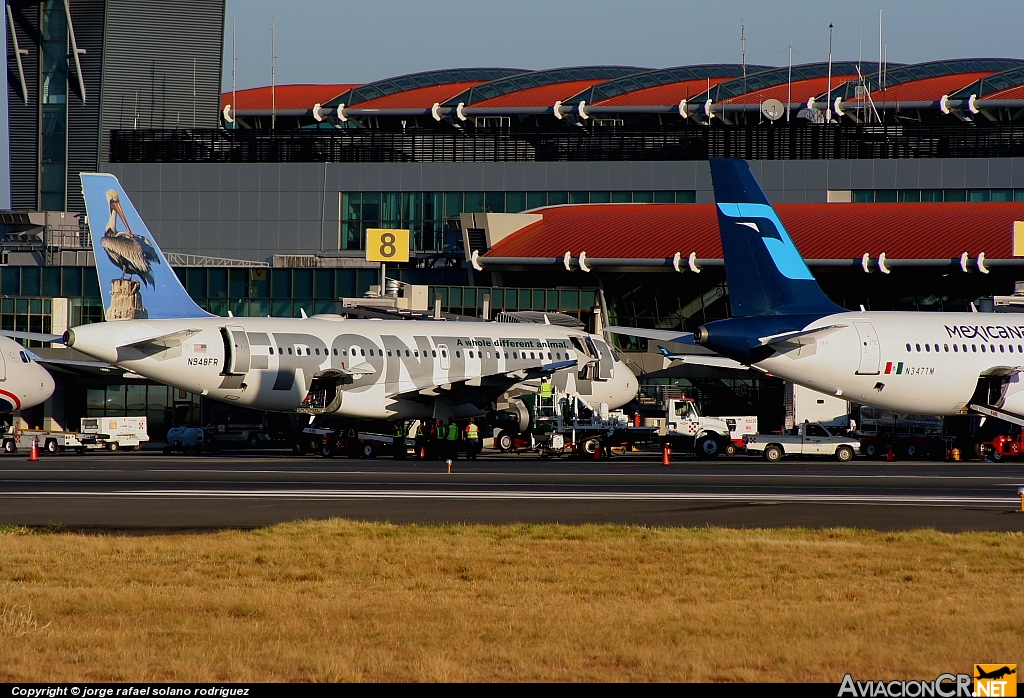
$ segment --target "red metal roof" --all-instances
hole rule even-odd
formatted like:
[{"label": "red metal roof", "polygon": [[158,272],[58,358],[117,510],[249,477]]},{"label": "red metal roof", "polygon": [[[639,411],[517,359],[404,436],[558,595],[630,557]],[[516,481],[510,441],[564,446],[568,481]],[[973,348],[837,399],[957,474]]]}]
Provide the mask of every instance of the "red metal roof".
[{"label": "red metal roof", "polygon": [[936,101],[944,95],[951,94],[983,78],[993,74],[993,72],[974,72],[934,77],[914,80],[896,85],[883,90],[877,90],[871,93],[872,99],[877,102]]},{"label": "red metal roof", "polygon": [[[867,253],[874,257],[884,252],[891,259],[954,259],[967,251],[972,257],[983,251],[988,258],[1011,258],[1013,221],[1024,221],[1024,202],[1004,203],[873,203],[779,204],[775,208],[802,255],[808,259],[856,259]],[[722,253],[714,204],[593,204],[549,207],[536,210],[545,217],[500,241],[484,257],[562,257],[568,250],[575,256],[585,251],[590,258],[671,258],[677,251],[685,257],[695,251],[698,258],[722,258]]]},{"label": "red metal roof", "polygon": [[[813,97],[827,93],[829,81],[827,76],[794,81],[791,86],[792,103],[802,103]],[[774,98],[786,103],[790,95],[790,85],[785,83],[767,88],[749,91],[746,95],[741,95],[725,100],[725,103],[760,103],[768,99]],[[857,76],[842,76],[832,75],[831,84],[833,89]]]},{"label": "red metal roof", "polygon": [[513,92],[472,104],[474,108],[480,107],[511,108],[551,106],[557,101],[567,99],[592,86],[607,81],[603,79],[590,79],[533,87]]},{"label": "red metal roof", "polygon": [[[323,104],[357,86],[352,84],[293,84],[293,85],[277,85],[275,99],[277,109],[311,109],[317,103]],[[272,106],[271,86],[236,90],[237,100],[236,110],[270,110]],[[232,101],[231,91],[221,94],[221,110]]]},{"label": "red metal roof", "polygon": [[474,86],[482,83],[480,80],[471,82],[462,82],[431,86],[403,91],[373,99],[355,103],[349,106],[358,109],[414,109],[419,108],[428,109],[432,107],[434,103],[442,103]]},{"label": "red metal roof", "polygon": [[733,77],[715,78],[690,80],[652,87],[625,93],[594,104],[604,106],[633,106],[666,105],[678,104],[682,99],[686,99],[705,92],[711,86],[734,79]]}]

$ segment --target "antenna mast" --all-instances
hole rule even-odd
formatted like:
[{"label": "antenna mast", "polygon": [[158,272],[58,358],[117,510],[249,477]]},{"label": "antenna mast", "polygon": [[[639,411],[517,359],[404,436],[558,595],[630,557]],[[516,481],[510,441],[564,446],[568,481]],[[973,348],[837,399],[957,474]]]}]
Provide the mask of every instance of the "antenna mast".
[{"label": "antenna mast", "polygon": [[747,76],[745,60],[745,28],[744,21],[741,17],[741,59],[744,95],[744,104],[747,100],[747,86],[746,82]]},{"label": "antenna mast", "polygon": [[276,126],[276,59],[277,61],[276,46],[275,17],[272,17],[271,29],[272,45],[272,83],[271,87],[272,107],[272,118],[271,125],[272,131]]},{"label": "antenna mast", "polygon": [[792,88],[792,58],[793,48],[792,37],[790,37],[789,46],[789,57],[788,80],[788,86],[787,99],[786,114],[787,124],[791,123]]},{"label": "antenna mast", "polygon": [[832,44],[833,24],[829,23],[829,43],[828,66],[828,81],[825,117],[826,117],[826,123],[831,123],[832,119],[831,90],[832,84],[831,80],[832,74]]},{"label": "antenna mast", "polygon": [[233,17],[232,26],[232,97],[231,108],[232,126],[234,129],[237,109],[236,78],[237,59],[236,38],[236,18]]}]

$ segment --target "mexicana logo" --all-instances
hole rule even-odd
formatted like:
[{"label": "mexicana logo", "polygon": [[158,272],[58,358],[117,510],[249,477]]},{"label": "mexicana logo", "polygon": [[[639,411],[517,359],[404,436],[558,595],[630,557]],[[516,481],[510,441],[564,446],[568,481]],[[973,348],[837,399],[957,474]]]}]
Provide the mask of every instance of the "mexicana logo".
[{"label": "mexicana logo", "polygon": [[[746,203],[719,203],[717,205],[722,214],[731,219],[737,224],[747,226],[759,234],[779,272],[785,277],[795,280],[815,280],[810,272],[772,207],[764,204]],[[743,221],[735,219],[757,219]]]}]

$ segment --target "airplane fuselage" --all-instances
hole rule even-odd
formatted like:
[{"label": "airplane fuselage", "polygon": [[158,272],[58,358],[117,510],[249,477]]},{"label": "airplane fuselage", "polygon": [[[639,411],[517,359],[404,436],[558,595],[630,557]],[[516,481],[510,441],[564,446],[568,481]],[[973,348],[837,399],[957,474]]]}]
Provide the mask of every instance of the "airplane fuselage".
[{"label": "airplane fuselage", "polygon": [[[134,371],[153,380],[216,399],[262,410],[291,412],[301,408],[314,378],[327,372],[347,372],[340,390],[342,398],[331,414],[366,419],[416,418],[433,415],[433,401],[447,399],[452,385],[479,385],[490,377],[529,372],[555,364],[576,361],[576,365],[553,373],[554,385],[580,394],[595,407],[604,402],[614,409],[631,400],[637,391],[637,379],[600,337],[555,325],[346,319],[339,316],[316,316],[309,318],[200,318],[165,320],[120,320],[76,327],[68,334],[71,346],[91,356]],[[453,404],[454,415],[467,416],[481,412],[479,405]]]},{"label": "airplane fuselage", "polygon": [[[961,414],[970,402],[982,376],[1007,376],[1006,384],[995,402],[1009,411],[1024,412],[1024,394],[1015,374],[1024,368],[1024,318],[1011,314],[891,312],[848,312],[825,316],[806,325],[803,329],[835,328],[802,344],[800,339],[775,345],[773,355],[751,364],[757,368],[806,387],[855,402],[901,412],[947,415]],[[713,337],[715,323],[709,325]],[[713,340],[707,346],[715,349]]]}]

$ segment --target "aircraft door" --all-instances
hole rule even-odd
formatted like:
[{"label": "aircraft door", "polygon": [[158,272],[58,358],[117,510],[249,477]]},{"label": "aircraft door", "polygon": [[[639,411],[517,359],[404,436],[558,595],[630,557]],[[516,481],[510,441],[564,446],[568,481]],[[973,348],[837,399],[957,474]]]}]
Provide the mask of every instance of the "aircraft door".
[{"label": "aircraft door", "polygon": [[250,370],[251,352],[248,338],[243,328],[238,326],[227,326],[225,330],[227,335],[225,344],[228,351],[225,357],[225,373],[234,374],[244,374]]},{"label": "aircraft door", "polygon": [[0,381],[6,380],[6,358],[1,350],[0,353]]},{"label": "aircraft door", "polygon": [[854,324],[859,337],[860,362],[856,375],[876,375],[880,373],[880,350],[878,336],[872,324],[866,321],[855,321]]},{"label": "aircraft door", "polygon": [[610,353],[605,349],[608,354],[607,358],[604,357],[603,353],[597,346],[591,337],[587,336],[585,342],[587,349],[587,353],[595,360],[591,368],[591,373],[589,377],[593,380],[603,381],[608,380],[611,376],[611,358]]},{"label": "aircraft door", "polygon": [[450,370],[450,358],[448,348],[445,344],[438,344],[436,348],[439,356],[440,368],[445,371]]}]

